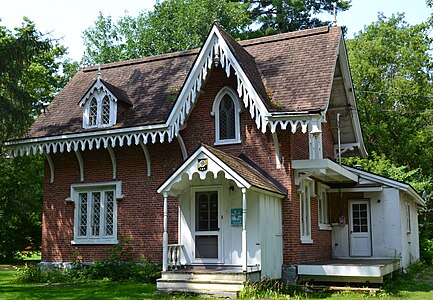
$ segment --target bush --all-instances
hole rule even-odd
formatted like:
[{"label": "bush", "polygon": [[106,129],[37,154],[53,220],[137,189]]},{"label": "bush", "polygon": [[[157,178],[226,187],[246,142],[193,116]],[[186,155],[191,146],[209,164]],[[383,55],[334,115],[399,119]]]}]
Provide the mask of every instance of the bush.
[{"label": "bush", "polygon": [[119,244],[113,245],[109,253],[108,259],[104,261],[99,261],[92,264],[85,264],[76,259],[72,263],[71,267],[67,269],[32,267],[26,266],[18,270],[18,282],[29,283],[46,283],[106,279],[114,281],[120,281],[131,280],[146,283],[154,283],[161,274],[161,265],[150,262],[144,259],[142,263],[136,263],[132,262],[131,255],[132,249],[129,245],[129,241],[120,236]]},{"label": "bush", "polygon": [[21,283],[60,283],[69,282],[73,279],[62,269],[56,268],[52,268],[40,267],[36,265],[30,266],[26,264],[24,267],[16,269],[18,272],[17,277],[17,281]]}]

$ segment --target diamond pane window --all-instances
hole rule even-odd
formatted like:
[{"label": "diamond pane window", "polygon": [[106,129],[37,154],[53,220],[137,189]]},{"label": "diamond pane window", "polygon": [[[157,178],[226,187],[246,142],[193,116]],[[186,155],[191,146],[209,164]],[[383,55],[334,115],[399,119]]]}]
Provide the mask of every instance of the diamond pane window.
[{"label": "diamond pane window", "polygon": [[91,222],[91,234],[94,236],[98,236],[100,231],[100,222],[101,204],[101,200],[100,193],[98,192],[92,192],[92,201]]},{"label": "diamond pane window", "polygon": [[97,115],[98,109],[97,100],[94,98],[92,98],[90,103],[89,110],[89,126],[96,126],[97,124]]},{"label": "diamond pane window", "polygon": [[111,235],[113,234],[114,224],[114,192],[110,191],[109,191],[105,193],[105,235]]},{"label": "diamond pane window", "polygon": [[213,104],[212,113],[215,117],[215,144],[228,144],[239,143],[241,142],[240,125],[240,104],[239,100],[235,91],[228,87],[223,87],[217,95]]},{"label": "diamond pane window", "polygon": [[78,235],[81,236],[86,236],[87,234],[87,193],[79,193],[79,203],[78,230]]},{"label": "diamond pane window", "polygon": [[230,139],[235,139],[236,121],[235,110],[233,100],[227,93],[222,99],[220,105],[219,117],[220,131],[220,140]]},{"label": "diamond pane window", "polygon": [[117,213],[116,200],[116,191],[107,187],[103,187],[98,189],[82,190],[85,188],[80,188],[80,191],[75,194],[77,198],[77,204],[75,210],[75,228],[74,230],[75,242],[82,243],[104,243],[104,239],[110,243],[117,243],[117,222],[116,217]]},{"label": "diamond pane window", "polygon": [[101,116],[102,124],[104,125],[108,125],[110,122],[110,102],[108,97],[106,96],[105,96],[102,102],[102,112]]}]

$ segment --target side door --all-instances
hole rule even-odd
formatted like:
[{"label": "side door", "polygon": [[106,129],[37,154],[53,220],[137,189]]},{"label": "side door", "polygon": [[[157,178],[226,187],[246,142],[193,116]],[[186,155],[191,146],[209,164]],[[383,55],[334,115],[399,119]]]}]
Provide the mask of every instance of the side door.
[{"label": "side door", "polygon": [[370,216],[370,209],[369,200],[355,200],[350,202],[349,208],[350,228],[350,256],[364,256],[366,257],[371,256],[371,249]]}]

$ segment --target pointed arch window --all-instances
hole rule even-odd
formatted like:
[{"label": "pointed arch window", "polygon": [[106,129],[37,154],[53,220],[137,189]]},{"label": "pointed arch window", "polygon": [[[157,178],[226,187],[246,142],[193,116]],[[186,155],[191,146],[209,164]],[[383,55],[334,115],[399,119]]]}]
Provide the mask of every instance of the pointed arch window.
[{"label": "pointed arch window", "polygon": [[240,107],[238,98],[236,94],[232,89],[228,87],[223,87],[217,95],[214,102],[212,114],[215,116],[215,144],[226,144],[239,143],[241,142],[240,133]]},{"label": "pointed arch window", "polygon": [[89,126],[96,126],[97,124],[97,119],[98,109],[97,100],[93,97],[90,102],[89,107]]},{"label": "pointed arch window", "polygon": [[102,105],[101,120],[103,125],[107,125],[110,124],[110,101],[107,95],[103,98]]}]

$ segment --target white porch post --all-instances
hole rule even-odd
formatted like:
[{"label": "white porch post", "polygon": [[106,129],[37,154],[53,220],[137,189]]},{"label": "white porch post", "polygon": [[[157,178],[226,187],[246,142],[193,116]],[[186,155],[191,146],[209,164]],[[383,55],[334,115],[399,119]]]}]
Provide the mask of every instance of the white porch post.
[{"label": "white porch post", "polygon": [[247,273],[247,261],[248,257],[247,250],[247,242],[246,221],[247,206],[246,197],[246,188],[242,188],[242,270]]},{"label": "white porch post", "polygon": [[163,221],[163,268],[162,266],[163,271],[167,271],[168,257],[168,236],[167,229],[168,209],[168,205],[167,200],[168,196],[168,192],[164,191],[163,194],[164,198],[164,202]]}]

